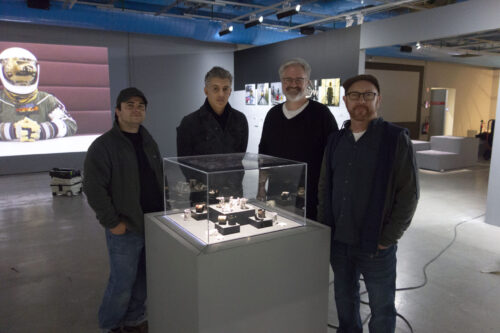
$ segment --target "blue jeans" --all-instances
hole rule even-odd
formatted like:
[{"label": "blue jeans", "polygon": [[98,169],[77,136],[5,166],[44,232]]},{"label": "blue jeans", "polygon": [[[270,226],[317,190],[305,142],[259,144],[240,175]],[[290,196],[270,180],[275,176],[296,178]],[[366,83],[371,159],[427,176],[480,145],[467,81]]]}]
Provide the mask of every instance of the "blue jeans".
[{"label": "blue jeans", "polygon": [[371,316],[369,323],[369,331],[376,333],[393,333],[395,329],[396,318],[395,299],[396,275],[396,256],[397,246],[393,245],[384,250],[380,250],[375,254],[364,253],[358,248],[334,240],[332,247],[331,261],[334,274],[334,284],[335,298],[339,322],[339,328],[337,332],[347,333],[363,331],[359,310],[360,306],[359,284],[360,274],[362,274],[368,293]]},{"label": "blue jeans", "polygon": [[146,282],[145,251],[145,243],[144,236],[127,230],[125,234],[121,235],[114,235],[106,228],[106,239],[110,261],[110,274],[108,282],[99,311],[99,327],[103,329],[112,329],[123,325],[128,326],[133,326],[138,324],[145,320],[146,312],[145,302],[147,297]]}]

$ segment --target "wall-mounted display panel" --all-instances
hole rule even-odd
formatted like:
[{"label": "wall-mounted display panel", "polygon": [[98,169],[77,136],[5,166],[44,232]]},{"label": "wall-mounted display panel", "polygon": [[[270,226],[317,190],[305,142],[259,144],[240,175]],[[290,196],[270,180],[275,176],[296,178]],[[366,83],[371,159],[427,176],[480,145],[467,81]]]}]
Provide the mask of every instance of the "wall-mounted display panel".
[{"label": "wall-mounted display panel", "polygon": [[339,106],[340,96],[340,78],[335,78],[331,79],[321,79],[321,85],[319,88],[319,94],[320,102],[328,106]]},{"label": "wall-mounted display panel", "polygon": [[257,104],[260,105],[269,105],[269,84],[267,83],[259,83],[257,86],[257,97],[258,99]]},{"label": "wall-mounted display panel", "polygon": [[256,93],[255,84],[246,84],[245,87],[245,104],[248,105],[255,105],[256,103]]},{"label": "wall-mounted display panel", "polygon": [[283,92],[281,82],[274,82],[270,84],[271,88],[271,104],[274,105],[282,103],[286,101],[286,98]]},{"label": "wall-mounted display panel", "polygon": [[10,42],[0,42],[0,156],[15,156],[86,151],[92,141],[111,127],[112,121],[110,106],[108,55],[107,47],[76,46]]}]

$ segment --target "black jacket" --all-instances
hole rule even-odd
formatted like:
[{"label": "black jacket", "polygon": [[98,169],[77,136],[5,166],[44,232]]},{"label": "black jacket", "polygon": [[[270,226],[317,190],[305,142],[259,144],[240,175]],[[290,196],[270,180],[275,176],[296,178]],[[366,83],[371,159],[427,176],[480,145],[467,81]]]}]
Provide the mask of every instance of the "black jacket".
[{"label": "black jacket", "polygon": [[[411,141],[406,130],[383,120],[380,118],[375,120],[383,127],[381,141],[377,160],[372,162],[375,172],[373,183],[371,185],[371,200],[368,206],[358,208],[364,210],[366,217],[360,233],[360,248],[368,252],[376,253],[378,244],[388,246],[396,243],[410,224],[417,206],[419,195],[419,189],[418,170],[416,166],[415,157]],[[335,219],[332,208],[333,192],[342,190],[333,187],[332,175],[335,171],[332,165],[332,160],[339,140],[348,130],[350,122],[347,122],[347,126],[330,136],[325,152],[319,185],[318,221],[332,227],[332,236],[335,232]]]},{"label": "black jacket", "polygon": [[228,112],[225,128],[223,129],[213,114],[207,101],[200,109],[184,117],[177,129],[177,156],[191,156],[213,154],[224,154],[231,153],[246,152],[248,140],[248,123],[244,114],[232,108],[228,103],[224,112]]},{"label": "black jacket", "polygon": [[[89,204],[96,213],[97,218],[102,225],[107,228],[114,228],[122,221],[126,223],[128,229],[140,233],[144,233],[144,217],[140,201],[140,193],[141,187],[136,152],[132,143],[121,131],[116,121],[113,128],[96,139],[89,148],[85,159],[83,188]],[[163,192],[163,169],[161,156],[157,144],[146,129],[141,125],[139,132],[142,138],[144,151],[157,180],[159,188]]]}]

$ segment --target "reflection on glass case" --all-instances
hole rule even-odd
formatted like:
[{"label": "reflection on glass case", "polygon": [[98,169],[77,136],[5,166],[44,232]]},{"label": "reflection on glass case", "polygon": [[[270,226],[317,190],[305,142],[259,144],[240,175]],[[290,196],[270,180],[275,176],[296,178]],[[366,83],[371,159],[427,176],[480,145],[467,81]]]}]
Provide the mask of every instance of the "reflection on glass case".
[{"label": "reflection on glass case", "polygon": [[306,180],[307,166],[303,163],[269,156],[247,153],[164,158],[165,185],[168,190],[165,200],[165,213],[162,220],[179,230],[189,238],[203,244],[209,244],[302,226],[306,224],[305,213]]}]

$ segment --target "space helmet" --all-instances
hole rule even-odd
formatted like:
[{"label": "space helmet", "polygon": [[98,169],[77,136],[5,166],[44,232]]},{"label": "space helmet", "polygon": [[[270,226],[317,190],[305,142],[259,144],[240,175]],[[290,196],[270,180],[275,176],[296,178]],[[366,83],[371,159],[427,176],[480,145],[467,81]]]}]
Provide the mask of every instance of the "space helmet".
[{"label": "space helmet", "polygon": [[16,47],[6,49],[0,53],[0,79],[5,89],[12,93],[20,95],[25,95],[33,93],[37,89],[39,80],[40,68],[36,57],[29,51],[25,49]]}]

